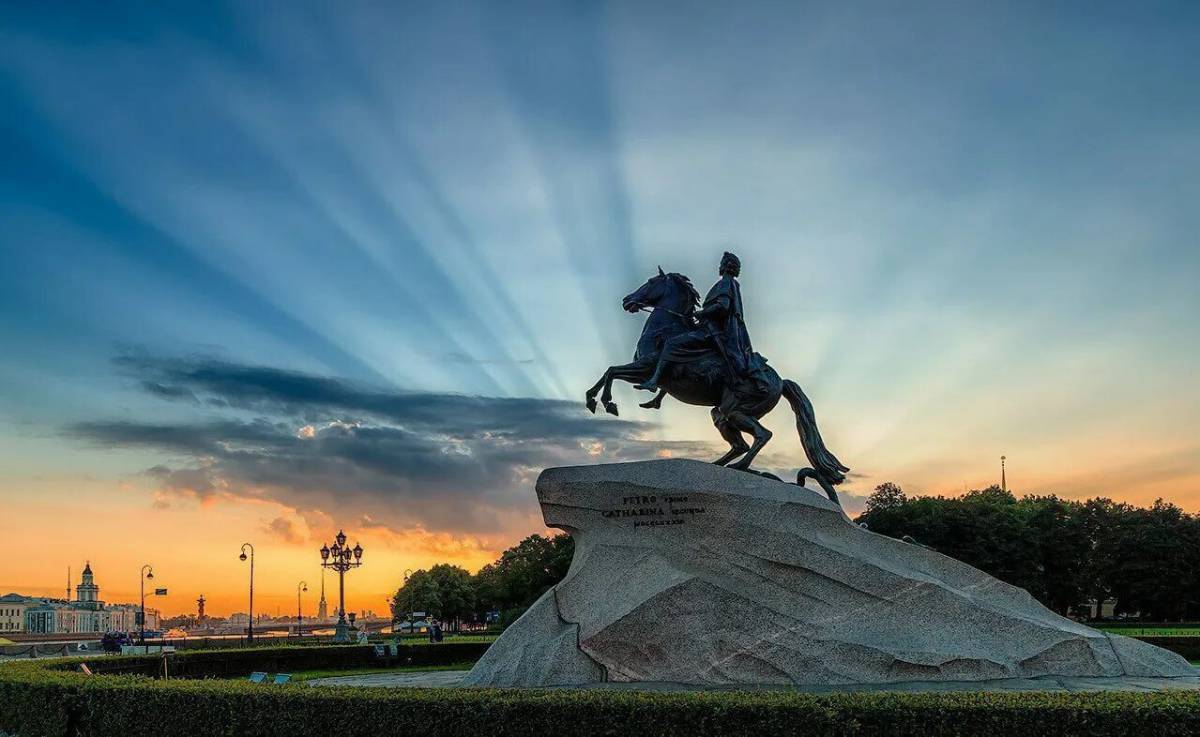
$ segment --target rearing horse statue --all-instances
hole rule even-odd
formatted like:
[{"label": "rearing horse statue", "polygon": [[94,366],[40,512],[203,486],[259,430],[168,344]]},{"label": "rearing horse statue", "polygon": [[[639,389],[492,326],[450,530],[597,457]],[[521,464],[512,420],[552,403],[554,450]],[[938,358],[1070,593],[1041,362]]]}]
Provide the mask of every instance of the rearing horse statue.
[{"label": "rearing horse statue", "polygon": [[[659,393],[640,407],[658,409],[665,393],[687,404],[710,407],[715,426],[731,449],[713,463],[748,471],[755,457],[773,436],[758,420],[775,408],[781,397],[786,397],[796,416],[801,442],[811,466],[798,471],[797,483],[803,486],[806,478],[813,478],[833,502],[840,503],[834,487],[844,481],[848,469],[825,446],[818,430],[812,405],[799,386],[791,380],[782,379],[770,366],[764,365],[760,382],[740,381],[730,376],[727,359],[715,350],[688,362],[672,363],[658,380]],[[602,390],[600,402],[609,414],[618,415],[618,409],[612,398],[612,382],[617,379],[636,384],[646,382],[653,373],[664,344],[672,337],[697,328],[694,315],[700,296],[686,275],[664,272],[660,266],[659,273],[623,299],[623,308],[631,313],[649,310],[632,363],[610,367],[586,395],[586,406],[594,413],[597,407],[596,394]],[[744,433],[753,437],[752,445],[745,442]]]}]

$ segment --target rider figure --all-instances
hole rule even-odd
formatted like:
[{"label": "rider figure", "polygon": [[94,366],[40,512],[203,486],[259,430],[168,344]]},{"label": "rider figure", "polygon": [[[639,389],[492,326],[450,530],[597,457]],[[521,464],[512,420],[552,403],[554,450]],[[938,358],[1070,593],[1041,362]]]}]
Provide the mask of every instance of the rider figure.
[{"label": "rider figure", "polygon": [[715,348],[722,358],[732,383],[751,376],[756,363],[744,321],[740,286],[737,279],[740,273],[740,261],[736,255],[725,251],[719,267],[720,279],[715,283],[706,296],[701,310],[694,315],[699,324],[697,329],[671,337],[664,345],[652,376],[645,382],[635,387],[656,392],[664,371],[670,364],[694,360],[707,351]]}]

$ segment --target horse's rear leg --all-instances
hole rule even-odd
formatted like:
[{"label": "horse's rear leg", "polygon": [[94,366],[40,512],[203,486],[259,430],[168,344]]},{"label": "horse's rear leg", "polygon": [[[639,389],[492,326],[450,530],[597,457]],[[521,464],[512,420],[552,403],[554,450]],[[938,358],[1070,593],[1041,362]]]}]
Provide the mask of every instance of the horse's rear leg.
[{"label": "horse's rear leg", "polygon": [[749,433],[754,437],[754,441],[745,456],[735,463],[729,467],[741,470],[747,470],[756,456],[772,437],[773,433],[756,419],[746,414],[739,412],[728,414],[729,422],[738,430]]},{"label": "horse's rear leg", "polygon": [[731,446],[727,453],[712,463],[716,465],[723,466],[748,451],[750,447],[740,432],[735,428],[731,424],[718,409],[714,408],[711,412],[714,424],[722,436]]}]

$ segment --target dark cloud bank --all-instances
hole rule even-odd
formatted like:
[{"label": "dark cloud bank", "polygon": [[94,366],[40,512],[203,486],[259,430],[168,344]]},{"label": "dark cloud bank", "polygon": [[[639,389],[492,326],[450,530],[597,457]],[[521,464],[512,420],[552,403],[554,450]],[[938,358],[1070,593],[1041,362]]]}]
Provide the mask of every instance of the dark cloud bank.
[{"label": "dark cloud bank", "polygon": [[530,398],[498,398],[385,390],[336,378],[210,359],[121,356],[115,362],[149,394],[168,402],[195,406],[195,419],[186,422],[90,421],[69,426],[67,434],[105,447],[159,450],[168,461],[146,470],[166,491],[207,496],[223,494],[260,496],[303,510],[323,510],[340,522],[368,515],[396,530],[420,527],[431,531],[481,535],[510,533],[537,513],[531,488],[538,471],[550,465],[653,458],[660,451],[703,458],[713,454],[713,446],[647,440],[645,423],[589,415],[580,403]]}]

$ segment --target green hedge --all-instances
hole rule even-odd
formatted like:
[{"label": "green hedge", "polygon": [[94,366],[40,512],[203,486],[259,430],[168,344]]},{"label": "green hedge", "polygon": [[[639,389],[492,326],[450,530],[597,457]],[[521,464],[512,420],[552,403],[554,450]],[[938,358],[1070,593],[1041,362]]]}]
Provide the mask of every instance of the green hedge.
[{"label": "green hedge", "polygon": [[[0,665],[0,730],[26,737],[72,735],[282,737],[324,736],[333,733],[444,737],[478,734],[500,737],[519,735],[661,735],[665,737],[702,737],[719,735],[874,736],[1054,735],[1063,737],[1178,736],[1200,734],[1200,692],[1115,693],[980,693],[811,695],[783,692],[700,692],[660,693],[596,690],[314,688],[301,684],[280,686],[252,684],[242,680],[159,680],[137,675],[86,675],[62,668],[75,662],[29,661]],[[159,658],[113,658],[142,661],[143,668],[153,669]]]},{"label": "green hedge", "polygon": [[1200,660],[1200,637],[1188,636],[1139,636],[1135,639],[1175,652],[1190,660]]},{"label": "green hedge", "polygon": [[[403,644],[398,647],[396,656],[377,657],[373,645],[317,646],[229,649],[209,651],[182,651],[168,655],[168,671],[171,677],[195,679],[244,676],[254,671],[264,671],[272,673],[309,670],[390,666],[431,666],[473,662],[479,659],[488,647],[488,643],[442,643],[438,644]],[[86,663],[95,674],[157,676],[161,670],[161,655],[147,656],[96,656],[68,661],[49,667],[77,669],[80,663]]]}]

